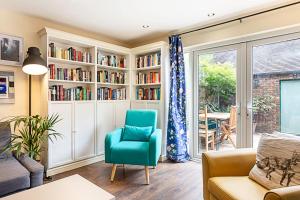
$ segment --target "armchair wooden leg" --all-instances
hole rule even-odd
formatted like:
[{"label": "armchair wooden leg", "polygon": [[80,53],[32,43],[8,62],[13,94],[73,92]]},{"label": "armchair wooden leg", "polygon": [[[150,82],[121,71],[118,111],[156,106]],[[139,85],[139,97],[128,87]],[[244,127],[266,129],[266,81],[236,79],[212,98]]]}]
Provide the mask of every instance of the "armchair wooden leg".
[{"label": "armchair wooden leg", "polygon": [[114,180],[116,170],[117,166],[116,164],[113,164],[111,176],[111,182],[115,181]]},{"label": "armchair wooden leg", "polygon": [[145,166],[145,170],[146,180],[146,184],[150,185],[149,184],[150,182],[149,179],[149,170],[148,166]]}]

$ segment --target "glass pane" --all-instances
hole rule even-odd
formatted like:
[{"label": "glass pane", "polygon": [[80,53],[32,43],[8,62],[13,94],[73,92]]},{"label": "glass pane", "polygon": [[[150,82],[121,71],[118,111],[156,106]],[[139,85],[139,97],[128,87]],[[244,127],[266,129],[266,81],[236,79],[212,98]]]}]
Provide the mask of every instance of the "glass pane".
[{"label": "glass pane", "polygon": [[253,48],[253,73],[252,98],[253,136],[253,146],[257,147],[261,133],[272,133],[279,131],[296,135],[300,133],[300,127],[299,123],[300,117],[300,104],[298,103],[300,99],[300,81],[298,80],[300,77],[300,39],[258,46]]},{"label": "glass pane", "polygon": [[236,143],[236,79],[237,51],[235,50],[218,52],[200,55],[198,57],[199,86],[198,97],[199,108],[198,127],[198,148],[198,153],[209,150],[216,150],[233,149]]}]

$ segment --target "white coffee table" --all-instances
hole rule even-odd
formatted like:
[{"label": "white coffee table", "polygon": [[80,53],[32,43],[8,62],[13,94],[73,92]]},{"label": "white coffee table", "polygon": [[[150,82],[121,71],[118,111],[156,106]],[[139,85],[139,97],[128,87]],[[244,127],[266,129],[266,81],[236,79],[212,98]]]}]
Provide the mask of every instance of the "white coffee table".
[{"label": "white coffee table", "polygon": [[47,184],[18,193],[3,198],[0,200],[115,200],[114,196],[102,189],[89,181],[78,175],[74,175],[69,177],[58,180]]}]

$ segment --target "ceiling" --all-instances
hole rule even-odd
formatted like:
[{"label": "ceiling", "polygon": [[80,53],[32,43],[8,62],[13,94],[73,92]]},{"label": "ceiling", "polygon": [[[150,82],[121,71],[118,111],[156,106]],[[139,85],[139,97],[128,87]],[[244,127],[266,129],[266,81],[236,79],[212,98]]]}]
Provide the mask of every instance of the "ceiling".
[{"label": "ceiling", "polygon": [[[128,43],[156,37],[178,30],[182,30],[193,27],[210,23],[228,18],[271,7],[281,4],[291,2],[287,0],[6,0],[1,2],[1,8],[21,12],[79,28],[85,30],[109,36],[116,40]],[[208,13],[215,13],[214,17],[208,17]],[[143,25],[149,25],[149,28],[142,28]]]}]

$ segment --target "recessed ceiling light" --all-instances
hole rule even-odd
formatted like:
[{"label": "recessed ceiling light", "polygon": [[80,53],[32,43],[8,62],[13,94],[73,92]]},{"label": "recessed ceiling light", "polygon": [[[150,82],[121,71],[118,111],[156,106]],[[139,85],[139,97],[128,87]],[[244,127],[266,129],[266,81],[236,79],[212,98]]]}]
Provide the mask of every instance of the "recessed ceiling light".
[{"label": "recessed ceiling light", "polygon": [[146,28],[144,29],[151,27],[148,25],[143,25],[142,28]]},{"label": "recessed ceiling light", "polygon": [[215,16],[215,13],[211,12],[213,13],[208,13],[207,15],[208,17],[212,17]]}]

